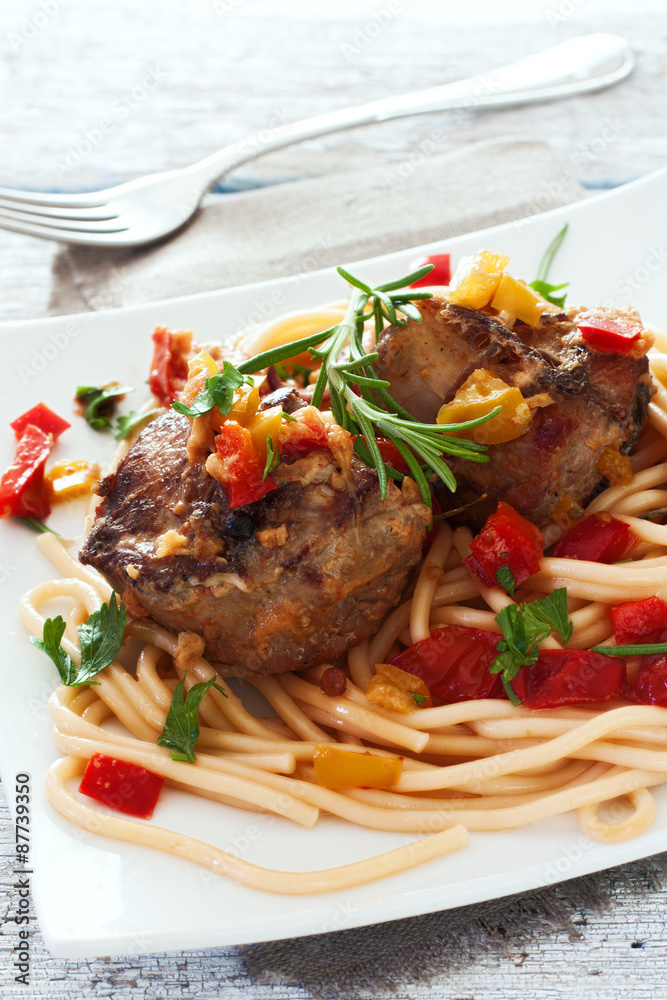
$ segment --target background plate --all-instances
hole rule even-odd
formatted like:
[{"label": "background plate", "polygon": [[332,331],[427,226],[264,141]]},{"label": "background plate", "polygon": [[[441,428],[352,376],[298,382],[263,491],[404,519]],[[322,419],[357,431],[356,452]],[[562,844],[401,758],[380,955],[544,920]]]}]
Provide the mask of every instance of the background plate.
[{"label": "background plate", "polygon": [[[27,771],[33,776],[32,853],[35,904],[47,947],[58,956],[79,957],[205,948],[342,929],[467,904],[533,888],[667,850],[667,788],[657,789],[658,815],[651,830],[631,842],[609,845],[592,842],[581,833],[572,814],[507,833],[473,834],[469,849],[364,887],[312,897],[285,897],[247,889],[176,858],[82,832],[52,811],[43,792],[44,774],[56,756],[46,704],[55,683],[53,666],[28,643],[16,611],[17,600],[32,584],[53,574],[50,566],[35,547],[33,534],[14,522],[0,524],[0,622],[6,638],[0,658],[0,766],[11,806],[15,774]],[[122,310],[2,325],[4,387],[0,408],[0,427],[40,399],[68,417],[75,386],[117,380],[143,387],[151,355],[150,335],[155,325],[192,328],[199,340],[223,338],[254,321],[341,297],[346,287],[331,269],[304,275]],[[483,247],[511,255],[511,273],[532,280],[544,248],[566,220],[571,228],[550,276],[554,282],[570,280],[569,302],[638,306],[645,320],[667,327],[665,296],[667,209],[667,171],[661,171],[621,189],[523,221],[350,265],[353,272],[368,281],[388,280],[403,274],[420,251],[450,250],[455,258]],[[358,829],[326,816],[309,832],[280,819],[247,814],[165,789],[153,821],[207,841],[262,866],[304,871],[368,858],[406,842],[404,836]],[[55,457],[107,458],[114,443],[77,420],[58,448]],[[0,468],[8,465],[14,450],[9,430],[0,436]],[[131,401],[133,408],[142,401],[142,388]]]}]

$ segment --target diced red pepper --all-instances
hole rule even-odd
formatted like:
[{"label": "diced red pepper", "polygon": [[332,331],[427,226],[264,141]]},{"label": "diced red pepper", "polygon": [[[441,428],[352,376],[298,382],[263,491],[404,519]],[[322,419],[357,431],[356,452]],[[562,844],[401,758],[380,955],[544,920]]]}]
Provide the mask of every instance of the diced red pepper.
[{"label": "diced red pepper", "polygon": [[471,573],[487,586],[497,584],[496,571],[503,566],[508,566],[517,586],[539,570],[539,560],[543,557],[544,536],[540,529],[523,517],[509,505],[501,501],[498,505],[497,511],[488,518],[482,530],[470,545],[472,555],[463,561]]},{"label": "diced red pepper", "polygon": [[604,317],[593,317],[592,319],[588,318],[584,325],[579,325],[579,329],[586,344],[595,350],[604,353],[628,354],[639,339],[643,331],[641,326],[631,322],[616,320]]},{"label": "diced red pepper", "polygon": [[79,792],[123,813],[148,820],[152,815],[163,785],[164,778],[140,766],[95,752],[88,762],[79,787]]},{"label": "diced red pepper", "polygon": [[401,473],[408,475],[410,474],[409,466],[397,447],[391,440],[381,437],[376,437],[376,443],[380,452],[383,462]]},{"label": "diced red pepper", "polygon": [[[628,697],[639,704],[651,704],[667,707],[667,655],[663,654],[643,656],[637,673],[630,686]],[[667,628],[661,630],[656,637],[656,642],[667,642]]]},{"label": "diced red pepper", "polygon": [[38,428],[46,434],[51,434],[55,442],[63,432],[71,427],[70,423],[60,417],[44,404],[40,402],[10,423],[18,440],[22,437],[24,431],[29,424]]},{"label": "diced red pepper", "polygon": [[44,479],[45,462],[52,449],[53,441],[52,437],[33,425],[27,425],[18,443],[14,460],[0,480],[0,517],[16,516],[43,519],[50,513],[49,492]]},{"label": "diced red pepper", "polygon": [[148,382],[150,389],[164,407],[169,407],[184,386],[188,376],[188,368],[187,357],[184,351],[184,342],[182,336],[173,333],[165,328],[157,328],[153,334],[154,350]]},{"label": "diced red pepper", "polygon": [[442,254],[435,254],[422,257],[415,261],[410,266],[410,271],[413,271],[428,264],[433,264],[433,270],[424,277],[413,283],[409,286],[414,288],[422,286],[441,285],[445,286],[450,284],[451,276],[451,261],[449,252]]},{"label": "diced red pepper", "polygon": [[606,512],[598,512],[579,521],[563,536],[554,549],[554,557],[559,558],[568,558],[609,564],[623,559],[638,543],[639,539],[626,523],[614,518]]},{"label": "diced red pepper", "polygon": [[392,664],[423,679],[432,694],[445,703],[475,699],[503,697],[502,683],[499,675],[490,674],[489,669],[496,656],[496,649],[500,636],[483,630],[458,626],[450,626],[434,630],[428,638],[418,642],[404,651],[392,660]]},{"label": "diced red pepper", "polygon": [[626,668],[624,658],[605,656],[594,651],[565,649],[541,650],[536,663],[522,667],[512,682],[512,687],[524,706],[534,709],[546,709],[592,702],[599,702],[622,696],[626,686]]},{"label": "diced red pepper", "polygon": [[649,641],[660,629],[667,628],[667,602],[656,596],[632,602],[611,609],[610,614],[612,621],[617,645],[629,645]]},{"label": "diced red pepper", "polygon": [[255,502],[277,486],[269,475],[263,481],[264,464],[255,450],[250,430],[231,420],[226,420],[215,440],[216,452],[222,460],[223,466],[222,477],[218,477],[229,503],[230,508],[234,508]]}]

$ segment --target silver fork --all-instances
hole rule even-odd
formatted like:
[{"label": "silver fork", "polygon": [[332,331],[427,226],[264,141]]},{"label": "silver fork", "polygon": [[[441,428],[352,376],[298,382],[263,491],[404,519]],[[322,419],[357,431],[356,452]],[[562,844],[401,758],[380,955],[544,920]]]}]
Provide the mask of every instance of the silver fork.
[{"label": "silver fork", "polygon": [[153,242],[182,227],[196,210],[205,192],[223,175],[260,155],[301,141],[348,128],[421,113],[464,108],[500,107],[565,97],[608,86],[628,76],[634,65],[634,56],[624,38],[600,33],[576,38],[492,72],[432,88],[329,113],[264,132],[227,147],[188,167],[153,174],[100,191],[80,194],[52,194],[0,188],[0,227],[36,237],[81,245],[128,247]]}]

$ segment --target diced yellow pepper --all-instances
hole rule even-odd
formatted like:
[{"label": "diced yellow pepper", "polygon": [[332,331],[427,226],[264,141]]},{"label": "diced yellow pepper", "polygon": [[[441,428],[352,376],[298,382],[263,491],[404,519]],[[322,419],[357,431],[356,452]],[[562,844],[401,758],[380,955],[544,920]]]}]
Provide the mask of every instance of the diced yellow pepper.
[{"label": "diced yellow pepper", "polygon": [[569,492],[565,492],[561,497],[551,513],[551,517],[559,526],[565,530],[571,526],[575,521],[580,520],[586,515],[583,509]]},{"label": "diced yellow pepper", "polygon": [[204,390],[206,379],[211,376],[219,373],[219,369],[213,358],[206,351],[202,351],[188,362],[188,377],[180,398],[187,405],[191,405],[195,398]]},{"label": "diced yellow pepper", "polygon": [[507,274],[503,274],[491,303],[492,308],[507,312],[530,326],[535,326],[539,321],[544,310],[544,304],[540,297],[534,290]]},{"label": "diced yellow pepper", "polygon": [[519,389],[508,385],[488,370],[476,368],[459,389],[451,402],[442,406],[436,418],[438,424],[451,424],[476,419],[487,414],[500,405],[502,411],[488,421],[466,431],[452,432],[484,444],[497,444],[512,440],[524,434],[532,424],[532,414]]},{"label": "diced yellow pepper", "polygon": [[249,427],[254,419],[258,409],[260,401],[259,388],[243,384],[235,390],[233,403],[227,418],[234,420],[244,426]]},{"label": "diced yellow pepper", "polygon": [[621,454],[619,450],[611,447],[605,447],[602,451],[596,465],[597,470],[613,485],[627,485],[633,480],[633,475],[631,459],[628,455]]},{"label": "diced yellow pepper", "polygon": [[247,424],[252,436],[253,445],[262,462],[266,462],[267,454],[267,440],[271,437],[274,453],[277,449],[282,421],[282,408],[278,406],[266,410],[257,412],[253,418]]},{"label": "diced yellow pepper", "polygon": [[410,714],[418,708],[432,707],[432,699],[428,688],[422,679],[391,664],[379,663],[375,665],[376,673],[371,679],[366,691],[367,698],[373,703],[381,707],[404,714]]},{"label": "diced yellow pepper", "polygon": [[315,746],[313,760],[317,784],[333,789],[339,789],[360,787],[371,788],[390,788],[397,783],[401,775],[402,765],[401,759],[374,755],[368,752],[360,753],[351,752],[332,745]]},{"label": "diced yellow pepper", "polygon": [[481,250],[473,256],[462,258],[450,282],[447,298],[450,303],[478,310],[490,302],[500,282],[505,268],[509,262],[509,258],[501,254],[496,254],[486,250]]},{"label": "diced yellow pepper", "polygon": [[100,467],[95,463],[79,460],[77,461],[61,461],[54,464],[46,475],[45,480],[48,486],[50,497],[53,502],[75,499],[89,494],[100,477]]}]

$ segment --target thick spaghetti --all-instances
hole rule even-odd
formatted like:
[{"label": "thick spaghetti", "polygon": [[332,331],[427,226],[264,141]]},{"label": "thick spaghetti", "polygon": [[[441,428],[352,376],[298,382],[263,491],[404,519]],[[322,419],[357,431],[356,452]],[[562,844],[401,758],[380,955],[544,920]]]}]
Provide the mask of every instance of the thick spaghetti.
[{"label": "thick spaghetti", "polygon": [[[412,595],[389,616],[372,640],[348,651],[348,685],[342,696],[325,695],[319,684],[325,665],[295,674],[262,676],[211,663],[195,653],[186,633],[179,636],[144,621],[131,621],[127,631],[144,645],[131,672],[116,661],[97,676],[98,687],[57,688],[50,701],[56,745],[65,756],[50,769],[46,786],[51,804],[64,816],[88,830],[177,854],[244,884],[271,892],[299,894],[339,889],[379,878],[465,846],[471,831],[507,830],[576,809],[583,831],[594,840],[615,841],[639,835],[654,821],[655,803],[648,788],[667,782],[667,708],[619,703],[538,712],[498,700],[469,701],[400,714],[371,703],[365,692],[375,667],[442,625],[464,625],[499,633],[495,617],[503,606],[543,596],[565,585],[574,629],[568,645],[575,650],[612,642],[608,606],[656,594],[667,597],[667,527],[640,518],[644,512],[667,505],[667,391],[659,383],[633,463],[634,477],[629,485],[610,487],[593,501],[588,512],[605,510],[629,524],[640,540],[629,563],[615,566],[546,557],[526,589],[513,596],[481,585],[462,564],[473,534],[442,524],[423,563]],[[201,841],[90,807],[68,787],[94,751],[127,761],[163,776],[171,786],[229,805],[271,813],[310,829],[323,813],[372,829],[427,836],[373,859],[324,871],[299,873],[265,870]],[[110,588],[99,574],[80,565],[53,535],[41,535],[38,544],[64,578],[36,586],[21,601],[21,617],[30,634],[41,637],[45,618],[41,606],[55,598],[70,602],[63,648],[78,662],[77,627],[110,596]],[[339,743],[351,752],[401,757],[402,775],[393,789],[333,790],[315,783],[313,757],[317,747]],[[216,674],[226,696],[211,687],[201,705],[196,765],[172,760],[168,750],[157,746],[176,683],[185,674],[187,688]],[[336,306],[267,324],[238,344],[248,353],[306,334],[324,323],[335,322],[341,310]],[[224,678],[234,674],[262,693],[276,716],[258,717],[249,713]],[[600,804],[623,799],[623,816],[601,817]],[[667,353],[653,352],[652,363],[656,377],[667,375]],[[109,718],[121,721],[123,732],[103,726]],[[558,639],[549,636],[541,648],[559,648]]]}]

